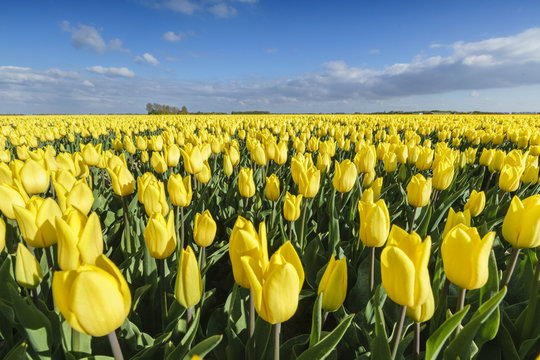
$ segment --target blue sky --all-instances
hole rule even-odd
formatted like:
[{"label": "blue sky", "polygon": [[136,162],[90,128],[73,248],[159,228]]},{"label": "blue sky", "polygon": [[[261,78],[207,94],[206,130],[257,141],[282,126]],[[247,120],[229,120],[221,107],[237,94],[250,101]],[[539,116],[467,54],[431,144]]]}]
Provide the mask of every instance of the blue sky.
[{"label": "blue sky", "polygon": [[361,112],[436,109],[503,111],[540,111],[540,1],[331,1],[223,0],[7,1],[0,3],[0,113],[144,113],[147,101],[187,107],[191,111],[267,110],[274,112]]}]

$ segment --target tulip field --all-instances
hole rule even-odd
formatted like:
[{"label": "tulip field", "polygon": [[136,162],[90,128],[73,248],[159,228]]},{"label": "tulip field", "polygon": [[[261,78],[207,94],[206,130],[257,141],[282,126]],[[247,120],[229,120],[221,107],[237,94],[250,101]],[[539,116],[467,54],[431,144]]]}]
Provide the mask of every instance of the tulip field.
[{"label": "tulip field", "polygon": [[0,358],[5,359],[475,359],[536,359],[540,352],[540,265],[537,248],[540,244],[540,115],[440,115],[57,115],[0,117]]}]

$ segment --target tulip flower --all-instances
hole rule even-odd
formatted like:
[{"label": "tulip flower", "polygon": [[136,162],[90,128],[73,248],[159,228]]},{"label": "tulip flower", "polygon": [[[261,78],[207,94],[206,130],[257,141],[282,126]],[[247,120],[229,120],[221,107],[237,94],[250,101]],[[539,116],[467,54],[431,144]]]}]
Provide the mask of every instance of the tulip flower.
[{"label": "tulip flower", "polygon": [[313,198],[318,193],[320,184],[320,175],[321,173],[319,169],[312,165],[305,171],[301,171],[300,175],[298,180],[299,192],[303,197],[308,198]]},{"label": "tulip flower", "polygon": [[354,162],[359,172],[366,174],[371,172],[374,168],[377,160],[375,147],[372,145],[367,145],[361,147],[360,151],[355,155]]},{"label": "tulip flower", "polygon": [[40,283],[43,277],[42,269],[39,263],[35,257],[24,245],[20,243],[17,248],[15,271],[15,278],[18,284],[23,287],[30,289],[36,288]]},{"label": "tulip flower", "polygon": [[240,160],[239,148],[238,150],[238,148],[234,146],[230,146],[226,153],[229,157],[232,165],[233,167],[238,165]]},{"label": "tulip flower", "polygon": [[147,142],[146,138],[145,138],[141,136],[138,136],[135,138],[136,142],[136,146],[138,150],[142,151],[146,150],[147,146]]},{"label": "tulip flower", "polygon": [[278,151],[277,151],[275,155],[274,160],[278,165],[282,165],[286,163],[288,155],[288,151],[287,144],[285,141],[280,141],[277,146]]},{"label": "tulip flower", "polygon": [[203,167],[201,171],[196,174],[196,178],[199,183],[205,184],[209,182],[211,178],[211,170],[209,164],[207,160],[206,159],[203,163]]},{"label": "tulip flower", "polygon": [[324,174],[330,170],[331,162],[331,160],[327,153],[319,153],[318,157],[317,158],[317,162],[316,166],[320,171],[320,172]]},{"label": "tulip flower", "polygon": [[55,221],[58,243],[58,265],[63,270],[73,270],[84,264],[89,264],[94,265],[98,256],[103,253],[103,242],[101,225],[97,214],[93,213],[87,217],[80,210],[73,208],[69,208],[62,218],[56,217]]},{"label": "tulip flower", "polygon": [[216,234],[217,226],[209,210],[205,210],[202,214],[196,213],[194,222],[193,235],[195,241],[197,245],[203,247],[207,247],[211,245],[214,240]]},{"label": "tulip flower", "polygon": [[40,197],[34,196],[30,200],[26,205],[26,207],[14,206],[14,210],[16,219],[23,238],[30,246],[37,248],[42,248],[50,246],[57,243],[56,218],[62,218],[62,212],[58,204],[51,198],[44,199]]},{"label": "tulip flower", "polygon": [[463,224],[469,228],[471,224],[471,217],[469,209],[462,212],[456,212],[451,208],[450,208],[445,226],[443,230],[443,234],[442,237],[444,238],[449,231],[459,224]]},{"label": "tulip flower", "polygon": [[384,168],[385,172],[390,173],[395,171],[397,167],[397,157],[395,153],[391,152],[386,152],[382,160],[384,164]]},{"label": "tulip flower", "polygon": [[202,294],[202,282],[200,270],[194,253],[189,244],[186,249],[182,249],[181,258],[178,263],[178,268],[175,286],[175,295],[176,299],[181,305],[187,309],[191,308],[200,301]]},{"label": "tulip flower", "polygon": [[474,189],[470,194],[469,199],[465,205],[463,210],[469,210],[472,217],[475,217],[479,215],[483,210],[485,206],[486,200],[485,193],[482,191],[478,192]]},{"label": "tulip flower", "polygon": [[274,174],[271,174],[270,177],[266,177],[266,184],[265,193],[267,198],[271,201],[275,201],[279,198],[280,192],[280,185],[278,177]]},{"label": "tulip flower", "polygon": [[135,186],[135,180],[132,174],[126,166],[122,165],[118,165],[113,168],[107,168],[109,175],[111,179],[113,190],[116,194],[123,197],[133,193]]},{"label": "tulip flower", "polygon": [[517,196],[514,196],[503,222],[502,229],[503,236],[515,249],[530,248],[535,248],[540,246],[540,195],[533,195],[521,201]]},{"label": "tulip flower", "polygon": [[517,190],[521,182],[521,176],[523,172],[522,169],[511,165],[505,165],[502,170],[499,176],[499,185],[500,189],[506,192],[513,192]]},{"label": "tulip flower", "polygon": [[360,219],[360,227],[359,234],[360,238],[365,245],[371,247],[380,247],[384,245],[388,237],[390,229],[390,220],[389,213],[384,200],[380,199],[376,203],[360,201],[358,203],[358,207]]},{"label": "tulip flower", "polygon": [[411,307],[407,307],[406,314],[409,318],[418,323],[422,323],[431,319],[434,313],[435,309],[434,298],[432,290],[430,288],[429,294],[425,302],[413,308]]},{"label": "tulip flower", "polygon": [[177,240],[176,237],[176,233],[174,225],[174,217],[172,209],[166,221],[164,217],[160,212],[155,212],[151,214],[144,232],[144,239],[151,256],[157,259],[164,259],[171,255],[175,249]]},{"label": "tulip flower", "polygon": [[87,165],[92,166],[96,166],[98,163],[100,159],[101,155],[100,156],[102,145],[101,143],[95,146],[93,144],[89,143],[85,145],[81,144],[80,145],[80,149],[83,159]]},{"label": "tulip flower", "polygon": [[[61,192],[70,191],[73,187],[77,179],[69,170],[60,169],[52,174],[52,178],[56,193]],[[58,184],[62,186],[62,188],[58,188]]]},{"label": "tulip flower", "polygon": [[26,192],[31,195],[34,194],[38,194],[46,192],[48,190],[50,182],[50,177],[45,168],[36,161],[31,159],[26,161],[26,162],[20,171],[20,176],[22,184]]},{"label": "tulip flower", "polygon": [[172,144],[165,148],[164,155],[165,161],[168,167],[175,167],[178,165],[181,154],[179,149],[177,145],[176,144]]},{"label": "tulip flower", "polygon": [[116,139],[112,139],[112,143],[114,150],[119,152],[123,150],[123,144],[121,139],[119,138],[114,138]]},{"label": "tulip flower", "polygon": [[136,152],[136,148],[133,142],[133,140],[131,136],[124,136],[124,147],[126,151],[130,154],[134,154]]},{"label": "tulip flower", "polygon": [[230,157],[228,154],[225,154],[224,158],[223,156],[223,170],[224,174],[228,177],[232,175],[234,168],[231,161]]},{"label": "tulip flower", "polygon": [[495,235],[495,232],[490,232],[481,239],[476,228],[467,226],[463,224],[458,224],[449,231],[444,237],[441,247],[441,253],[446,277],[453,283],[461,288],[470,290],[480,288],[484,286],[488,279],[489,275],[488,261]]},{"label": "tulip flower", "polygon": [[99,255],[95,261],[95,265],[86,264],[71,270],[63,271],[58,271],[54,273],[52,285],[54,301],[61,313],[72,328],[79,332],[94,336],[103,336],[112,332],[124,322],[131,308],[131,296],[128,284],[116,265],[104,255]]},{"label": "tulip flower", "polygon": [[153,168],[158,174],[162,174],[166,172],[168,168],[164,158],[162,154],[159,152],[157,152],[153,151],[150,159],[150,163]]},{"label": "tulip flower", "polygon": [[254,181],[253,176],[253,170],[250,168],[242,168],[240,171],[238,180],[239,192],[242,197],[249,198],[255,195],[256,190]]},{"label": "tulip flower", "polygon": [[418,234],[414,232],[410,234],[394,224],[391,229],[387,243],[381,254],[381,272],[382,282],[386,292],[395,303],[405,306],[414,308],[425,302],[431,289],[429,272],[427,267],[431,250],[431,239],[428,235],[423,242]]},{"label": "tulip flower", "polygon": [[432,187],[432,179],[430,178],[426,180],[422,174],[417,174],[412,177],[406,189],[407,191],[407,199],[410,205],[417,207],[422,207],[427,205],[429,201],[431,195]]},{"label": "tulip flower", "polygon": [[198,146],[194,146],[190,148],[186,147],[180,150],[183,158],[184,166],[185,170],[190,174],[194,175],[201,171],[204,165],[203,162],[203,158],[201,154],[200,150]]},{"label": "tulip flower", "polygon": [[497,172],[502,170],[504,164],[504,160],[506,156],[506,154],[504,150],[496,150],[493,155],[493,157],[490,162],[488,166],[488,170],[491,172]]},{"label": "tulip flower", "polygon": [[166,200],[164,184],[158,180],[151,180],[145,188],[144,192],[142,197],[145,210],[148,216],[151,216],[152,213],[159,212],[163,215],[168,214],[169,210],[169,206]]},{"label": "tulip flower", "polygon": [[319,284],[318,291],[318,295],[323,291],[322,308],[324,311],[331,312],[338,310],[344,302],[347,291],[347,266],[346,257],[336,261],[333,253]]},{"label": "tulip flower", "polygon": [[257,143],[253,150],[252,149],[251,156],[252,160],[258,165],[261,166],[265,166],[267,162],[267,158],[266,153],[264,149],[260,143]]},{"label": "tulip flower", "polygon": [[138,201],[142,204],[144,204],[144,192],[146,188],[150,182],[156,182],[158,181],[154,174],[150,172],[146,172],[141,176],[137,178],[137,193]]},{"label": "tulip flower", "polygon": [[63,212],[71,206],[77,208],[86,215],[90,212],[94,202],[94,198],[93,193],[87,183],[85,179],[77,180],[69,191],[65,190],[62,185],[56,183],[56,192],[60,208]]},{"label": "tulip flower", "polygon": [[191,178],[190,174],[182,179],[181,174],[171,174],[167,183],[167,188],[170,200],[173,205],[177,206],[184,207],[188,206],[191,202],[192,197]]},{"label": "tulip flower", "polygon": [[146,164],[147,163],[149,162],[149,155],[148,151],[142,151],[141,154],[141,162]]},{"label": "tulip flower", "polygon": [[441,191],[447,189],[450,185],[453,179],[454,175],[454,167],[452,163],[449,159],[445,158],[438,161],[436,166],[434,167],[433,172],[432,184],[434,188]]},{"label": "tulip flower", "polygon": [[283,213],[287,221],[295,221],[299,218],[301,210],[301,204],[303,196],[300,193],[297,197],[287,192],[285,195]]},{"label": "tulip flower", "polygon": [[335,163],[335,173],[333,178],[333,182],[334,188],[338,191],[342,193],[349,192],[355,184],[357,176],[357,170],[355,164],[348,159],[346,159],[340,164],[337,160]]}]

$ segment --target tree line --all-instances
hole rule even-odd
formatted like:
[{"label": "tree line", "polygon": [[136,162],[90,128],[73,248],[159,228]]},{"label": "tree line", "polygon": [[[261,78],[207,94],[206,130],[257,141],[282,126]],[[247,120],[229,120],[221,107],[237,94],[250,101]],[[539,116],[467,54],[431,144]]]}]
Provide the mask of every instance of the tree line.
[{"label": "tree line", "polygon": [[175,106],[153,103],[147,103],[146,108],[148,114],[187,114],[188,112],[187,107],[182,105],[181,109]]}]

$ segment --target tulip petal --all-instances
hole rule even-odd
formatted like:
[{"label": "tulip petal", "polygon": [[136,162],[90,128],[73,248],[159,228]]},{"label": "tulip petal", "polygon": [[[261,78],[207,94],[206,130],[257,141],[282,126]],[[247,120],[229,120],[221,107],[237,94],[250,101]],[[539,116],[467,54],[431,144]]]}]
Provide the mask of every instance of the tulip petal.
[{"label": "tulip petal", "polygon": [[82,258],[83,262],[89,264],[95,264],[96,258],[103,253],[103,244],[102,231],[100,221],[98,215],[94,212],[89,216],[85,226],[78,244],[78,248]]},{"label": "tulip petal", "polygon": [[77,271],[73,270],[67,271],[55,271],[53,277],[52,285],[54,302],[66,320],[74,330],[83,333],[85,333],[71,307],[72,302],[71,291],[74,281],[77,275]]},{"label": "tulip petal", "polygon": [[386,292],[393,301],[403,306],[414,307],[418,305],[415,301],[414,286],[415,288],[415,268],[414,264],[400,248],[386,245],[381,254],[381,272],[382,282]]},{"label": "tulip petal", "polygon": [[264,306],[266,310],[267,318],[265,320],[272,324],[281,323],[291,318],[297,310],[298,303],[300,283],[297,270],[290,263],[285,263],[277,268],[269,274],[264,284],[262,292],[263,296]]}]

